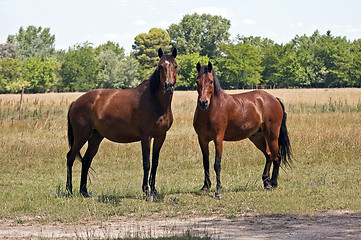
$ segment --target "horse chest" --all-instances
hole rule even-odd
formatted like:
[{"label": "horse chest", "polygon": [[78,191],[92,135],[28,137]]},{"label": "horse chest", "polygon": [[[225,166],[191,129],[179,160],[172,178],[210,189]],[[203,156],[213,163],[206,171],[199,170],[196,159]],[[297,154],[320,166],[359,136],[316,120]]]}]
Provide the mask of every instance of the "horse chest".
[{"label": "horse chest", "polygon": [[161,133],[166,132],[170,127],[172,123],[172,122],[168,114],[164,114],[164,115],[159,116],[155,123],[155,131]]}]

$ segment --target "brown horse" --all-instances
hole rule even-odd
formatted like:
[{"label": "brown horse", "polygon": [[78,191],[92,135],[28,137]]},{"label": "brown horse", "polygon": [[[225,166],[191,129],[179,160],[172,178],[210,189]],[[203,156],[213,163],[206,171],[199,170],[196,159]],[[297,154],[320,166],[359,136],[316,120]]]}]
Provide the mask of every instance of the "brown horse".
[{"label": "brown horse", "polygon": [[[277,179],[281,160],[288,164],[291,157],[291,151],[286,124],[286,115],[283,105],[280,100],[274,97],[266,92],[258,90],[240,94],[227,94],[221,89],[218,78],[212,68],[212,64],[208,62],[208,66],[201,66],[198,62],[197,67],[198,75],[197,79],[198,103],[195,113],[193,125],[197,134],[203,157],[203,162],[205,178],[202,191],[208,190],[211,186],[211,182],[209,176],[209,142],[214,141],[216,151],[214,168],[217,182],[215,196],[220,199],[221,189],[220,173],[221,169],[221,161],[223,146],[223,141],[236,141],[249,138],[258,149],[262,151],[266,158],[266,163],[262,177],[265,189],[272,189],[277,187]],[[272,177],[270,180],[270,169],[273,162],[273,170]]]},{"label": "brown horse", "polygon": [[[127,143],[141,141],[144,175],[142,189],[146,194],[147,198],[158,194],[155,188],[155,180],[160,150],[166,137],[166,133],[172,125],[173,119],[171,104],[177,72],[177,63],[175,60],[177,53],[176,49],[173,50],[172,55],[163,55],[162,49],[159,49],[158,54],[160,60],[154,72],[149,79],[143,82],[135,88],[123,90],[109,89],[99,89],[93,90],[83,95],[71,104],[68,113],[68,137],[70,146],[70,150],[67,154],[67,182],[66,187],[69,194],[72,194],[72,167],[76,156],[80,157],[82,164],[80,188],[80,192],[83,196],[88,197],[87,184],[87,175],[93,158],[96,154],[100,144],[104,137],[112,141],[120,143]],[[149,181],[151,192],[149,192],[148,182],[148,178],[150,167],[150,150],[152,137],[154,137],[152,159],[152,166]],[[84,157],[80,156],[80,150],[87,141],[89,143]]]}]

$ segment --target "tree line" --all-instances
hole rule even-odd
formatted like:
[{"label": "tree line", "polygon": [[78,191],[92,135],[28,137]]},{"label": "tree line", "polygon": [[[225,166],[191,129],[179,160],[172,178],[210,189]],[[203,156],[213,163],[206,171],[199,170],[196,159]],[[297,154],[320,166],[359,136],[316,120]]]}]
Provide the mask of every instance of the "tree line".
[{"label": "tree line", "polygon": [[230,39],[229,29],[231,25],[230,21],[219,16],[193,13],[185,15],[179,23],[170,25],[168,29],[151,28],[148,33],[140,33],[135,37],[131,53],[126,54],[124,48],[117,43],[109,42],[96,46],[88,42],[75,45],[66,50],[55,50],[55,35],[50,34],[50,29],[35,26],[21,27],[16,34],[8,36],[6,43],[0,44],[0,93],[17,92],[23,88],[28,92],[67,91],[86,91],[96,88],[131,88],[148,78],[155,68],[158,62],[157,51],[161,47],[166,53],[176,46],[178,53],[177,59],[179,66],[177,89],[195,89],[196,63],[206,64],[211,61],[223,88],[232,89],[245,88],[258,86],[281,87],[361,87],[361,39],[351,41],[339,36],[333,36],[330,31],[323,34],[316,30],[311,36],[296,36],[289,42],[285,44],[279,44],[267,38],[238,36],[234,39]]}]

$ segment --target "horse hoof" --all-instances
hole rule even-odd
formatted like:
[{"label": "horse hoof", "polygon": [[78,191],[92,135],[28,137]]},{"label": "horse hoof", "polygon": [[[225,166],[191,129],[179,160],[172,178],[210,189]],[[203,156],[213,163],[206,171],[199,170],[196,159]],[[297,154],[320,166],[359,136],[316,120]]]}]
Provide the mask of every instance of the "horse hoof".
[{"label": "horse hoof", "polygon": [[160,194],[156,191],[158,190],[153,189],[155,190],[151,191],[151,195],[155,197],[156,199],[159,195]]},{"label": "horse hoof", "polygon": [[222,194],[221,193],[217,193],[216,191],[215,196],[215,197],[217,200],[221,200],[222,198]]},{"label": "horse hoof", "polygon": [[149,202],[153,202],[154,200],[154,196],[152,195],[147,195],[146,197],[146,201]]},{"label": "horse hoof", "polygon": [[267,184],[269,185],[264,186],[264,190],[266,190],[270,191],[274,190],[274,188],[271,184]]},{"label": "horse hoof", "polygon": [[85,198],[91,198],[91,195],[87,192],[80,192],[81,195]]},{"label": "horse hoof", "polygon": [[200,191],[201,193],[205,193],[209,191],[209,188],[204,186],[203,186]]}]

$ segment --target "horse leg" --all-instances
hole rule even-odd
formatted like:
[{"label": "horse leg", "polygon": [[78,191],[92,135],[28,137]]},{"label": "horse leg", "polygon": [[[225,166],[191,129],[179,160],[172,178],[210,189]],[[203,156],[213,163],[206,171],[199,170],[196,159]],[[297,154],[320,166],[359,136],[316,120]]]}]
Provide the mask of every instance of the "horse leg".
[{"label": "horse leg", "polygon": [[272,188],[276,188],[278,184],[277,181],[278,176],[279,172],[280,162],[280,156],[279,151],[278,140],[279,139],[275,140],[270,144],[271,158],[273,162],[273,166],[272,177],[270,181]]},{"label": "horse leg", "polygon": [[85,197],[91,197],[88,193],[86,185],[87,185],[87,181],[88,171],[90,167],[92,160],[96,154],[99,148],[99,146],[104,137],[99,134],[95,129],[90,139],[88,141],[88,147],[86,152],[82,160],[81,180],[80,185],[80,194]]},{"label": "horse leg", "polygon": [[260,132],[255,135],[253,135],[250,137],[249,138],[252,142],[264,155],[266,159],[266,162],[262,176],[262,180],[264,185],[264,189],[270,190],[272,187],[270,177],[270,168],[272,163],[271,160],[271,154],[267,146],[267,144],[263,134]]},{"label": "horse leg", "polygon": [[69,195],[72,195],[72,168],[76,157],[79,156],[81,157],[79,152],[83,145],[85,144],[86,140],[87,139],[82,139],[80,140],[76,138],[74,138],[74,142],[73,145],[70,150],[67,154],[67,178],[66,189]]},{"label": "horse leg", "polygon": [[166,137],[166,133],[162,136],[154,138],[153,144],[152,163],[151,172],[149,180],[149,182],[151,190],[151,195],[156,196],[158,196],[158,192],[156,191],[155,184],[156,173],[158,165],[159,157],[160,150],[163,144]]},{"label": "horse leg", "polygon": [[[279,132],[273,131],[277,133],[270,132],[266,137],[266,140],[268,152],[270,152],[269,157],[268,159],[267,157],[267,162],[269,163],[269,167],[268,167],[266,162],[265,173],[267,167],[267,180],[268,186],[266,187],[265,185],[265,189],[269,189],[273,189],[277,187],[277,181],[279,170],[280,163],[279,156],[278,136]],[[272,177],[269,181],[269,175],[270,167],[273,162],[273,168]]]},{"label": "horse leg", "polygon": [[204,176],[204,184],[201,190],[202,191],[208,191],[211,186],[211,184],[209,172],[209,141],[204,140],[198,136],[198,140],[201,148],[203,158]]},{"label": "horse leg", "polygon": [[72,150],[74,149],[72,147],[69,152],[67,154],[67,175],[66,190],[68,194],[68,195],[72,195],[72,170],[73,164],[75,160],[76,156],[76,152]]},{"label": "horse leg", "polygon": [[221,160],[223,148],[223,135],[222,137],[218,136],[214,142],[216,151],[214,169],[216,174],[216,178],[217,182],[215,196],[217,199],[221,199],[221,187],[222,189],[220,177],[221,167]]},{"label": "horse leg", "polygon": [[148,178],[150,167],[150,151],[151,139],[148,135],[147,137],[141,139],[142,154],[143,162],[143,170],[144,172],[142,189],[143,191],[146,195],[147,199],[150,197],[149,190],[148,182]]}]

